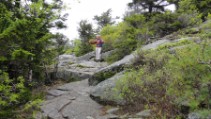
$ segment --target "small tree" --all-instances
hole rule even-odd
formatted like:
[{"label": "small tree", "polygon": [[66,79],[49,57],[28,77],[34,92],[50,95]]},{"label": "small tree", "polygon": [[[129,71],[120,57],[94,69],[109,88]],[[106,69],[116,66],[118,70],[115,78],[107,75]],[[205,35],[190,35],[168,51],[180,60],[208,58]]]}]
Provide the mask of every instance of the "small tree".
[{"label": "small tree", "polygon": [[138,13],[142,13],[144,12],[149,13],[150,16],[153,12],[161,12],[159,11],[163,12],[165,11],[164,7],[169,5],[169,3],[165,0],[133,0],[132,2],[128,4],[128,6]]},{"label": "small tree", "polygon": [[112,10],[110,9],[109,9],[105,12],[104,12],[99,16],[95,15],[97,16],[94,16],[93,20],[96,20],[98,25],[99,25],[99,29],[101,29],[106,26],[109,25],[111,25],[115,23],[116,22],[112,21],[112,17],[111,14]]},{"label": "small tree", "polygon": [[82,55],[87,53],[93,50],[92,46],[89,44],[89,41],[92,37],[93,39],[94,33],[93,27],[91,23],[87,23],[89,22],[87,20],[83,20],[81,21],[80,21],[78,30],[80,39],[81,39],[81,45],[79,50],[80,54],[78,55]]}]

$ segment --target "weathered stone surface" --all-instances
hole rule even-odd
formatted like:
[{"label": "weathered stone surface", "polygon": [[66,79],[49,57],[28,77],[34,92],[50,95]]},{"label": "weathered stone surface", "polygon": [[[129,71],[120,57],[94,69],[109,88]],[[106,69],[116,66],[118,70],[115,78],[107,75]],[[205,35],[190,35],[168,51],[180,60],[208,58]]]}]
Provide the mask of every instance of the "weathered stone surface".
[{"label": "weathered stone surface", "polygon": [[78,61],[84,60],[88,61],[92,58],[95,57],[95,51],[91,51],[93,52],[90,52],[82,56],[78,57],[77,58]]},{"label": "weathered stone surface", "polygon": [[[81,69],[86,68],[98,68],[99,69],[104,67],[108,65],[106,62],[102,62],[88,61],[82,61],[79,63],[77,63],[69,66],[72,67],[77,68],[77,67]],[[91,70],[90,72],[92,72]]]},{"label": "weathered stone surface", "polygon": [[[88,61],[92,59],[95,58],[95,51],[93,51],[77,58],[78,61],[85,61],[83,60]],[[110,50],[112,51],[103,52],[101,55],[102,59],[105,59],[115,51],[116,50]]]},{"label": "weathered stone surface", "polygon": [[118,115],[110,114],[107,119],[120,119],[120,117]]},{"label": "weathered stone surface", "polygon": [[127,118],[130,119],[144,119],[142,118]]},{"label": "weathered stone surface", "polygon": [[101,54],[103,55],[101,55],[102,59],[106,59],[111,55],[113,55],[111,54],[115,52],[115,50],[110,50],[112,51],[108,51]]},{"label": "weathered stone surface", "polygon": [[73,80],[81,80],[92,77],[93,73],[103,68],[104,66],[105,68],[108,64],[104,62],[85,61],[80,61],[82,62],[76,62],[72,64],[68,64],[65,66],[59,67],[59,68],[57,72],[58,73],[53,73],[53,78],[56,79]]},{"label": "weathered stone surface", "polygon": [[67,91],[55,90],[51,90],[47,92],[47,95],[50,95],[56,97],[60,96],[64,94],[65,94],[69,93]]},{"label": "weathered stone surface", "polygon": [[119,96],[119,92],[115,91],[114,88],[118,79],[123,76],[124,73],[122,72],[120,73],[119,73],[112,77],[108,79],[103,81],[97,85],[93,87],[90,93],[90,96],[96,101],[103,104],[115,104],[122,105],[126,102]]},{"label": "weathered stone surface", "polygon": [[42,117],[52,119],[88,119],[86,118],[93,119],[108,119],[108,115],[102,115],[103,107],[103,106],[99,104],[94,101],[89,97],[89,93],[91,88],[93,88],[88,85],[88,79],[84,80],[70,83],[60,86],[59,86],[54,89],[49,91],[50,92],[54,92],[54,90],[58,90],[68,92],[54,98],[55,99],[47,100],[41,105],[41,108],[42,112],[38,113],[36,117],[36,119],[42,119]]},{"label": "weathered stone surface", "polygon": [[60,55],[59,58],[61,60],[72,60],[70,61],[75,60],[76,60],[76,57],[74,55],[62,54],[64,55]]},{"label": "weathered stone surface", "polygon": [[142,111],[136,114],[136,116],[146,118],[151,116],[151,110],[145,110],[143,111]]},{"label": "weathered stone surface", "polygon": [[77,57],[73,56],[75,55],[71,55],[63,54],[65,55],[60,55],[59,58],[59,62],[58,66],[61,67],[67,66],[68,65],[77,61]]},{"label": "weathered stone surface", "polygon": [[95,119],[93,117],[89,116],[87,116],[86,119]]},{"label": "weathered stone surface", "polygon": [[119,112],[119,108],[112,108],[106,111],[107,114],[113,114],[117,112],[118,110]]},{"label": "weathered stone surface", "polygon": [[200,119],[200,115],[197,113],[191,113],[188,115],[188,119]]},{"label": "weathered stone surface", "polygon": [[74,80],[82,80],[88,78],[90,78],[93,74],[94,73],[84,72],[82,71],[84,70],[80,71],[72,69],[59,69],[57,73],[56,72],[55,76],[57,79],[61,79],[69,81]]},{"label": "weathered stone surface", "polygon": [[98,119],[98,116],[100,119],[100,115],[98,115],[102,112],[100,112],[102,108],[102,106],[98,104],[91,99],[86,96],[78,98],[77,99],[73,101],[70,105],[68,105],[64,111],[61,113],[65,116],[71,119],[84,119],[88,116],[90,116],[94,118]]},{"label": "weathered stone surface", "polygon": [[128,119],[129,115],[128,113],[125,114],[120,116],[120,119]]},{"label": "weathered stone surface", "polygon": [[47,117],[53,119],[64,119],[62,114],[61,113],[61,112],[66,106],[72,102],[69,98],[71,97],[65,95],[65,96],[58,97],[48,101],[44,102],[41,106],[42,113],[40,117]]}]

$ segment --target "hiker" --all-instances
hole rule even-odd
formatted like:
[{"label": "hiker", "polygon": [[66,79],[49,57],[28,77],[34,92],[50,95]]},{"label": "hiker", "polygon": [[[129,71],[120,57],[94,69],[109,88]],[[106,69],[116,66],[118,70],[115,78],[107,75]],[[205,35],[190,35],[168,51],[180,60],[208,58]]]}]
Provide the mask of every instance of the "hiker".
[{"label": "hiker", "polygon": [[104,43],[104,42],[101,37],[100,35],[96,35],[96,39],[95,40],[90,42],[92,44],[96,44],[96,49],[95,53],[96,51],[96,56],[95,60],[98,61],[102,61],[101,56],[102,47]]}]

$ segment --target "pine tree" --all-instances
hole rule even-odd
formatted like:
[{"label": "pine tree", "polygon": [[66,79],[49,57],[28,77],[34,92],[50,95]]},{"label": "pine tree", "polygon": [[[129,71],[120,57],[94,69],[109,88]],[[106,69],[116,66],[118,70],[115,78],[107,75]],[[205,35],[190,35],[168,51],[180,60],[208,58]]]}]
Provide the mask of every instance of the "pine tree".
[{"label": "pine tree", "polygon": [[162,12],[164,11],[164,7],[169,5],[169,3],[165,0],[133,0],[132,2],[128,4],[129,7],[133,9],[135,9],[133,10],[137,13],[141,13],[145,12],[151,14],[154,12],[158,12],[162,11]]},{"label": "pine tree", "polygon": [[76,54],[81,55],[82,55],[87,53],[93,50],[92,46],[89,44],[89,40],[94,37],[94,32],[92,24],[90,23],[86,20],[81,20],[79,24],[79,26],[78,31],[81,42],[79,45],[80,45],[79,47],[79,51],[77,52],[80,52]]},{"label": "pine tree", "polygon": [[97,21],[97,23],[99,27],[99,29],[101,29],[107,25],[111,25],[115,23],[116,22],[112,21],[112,17],[111,14],[112,10],[110,9],[109,9],[105,12],[104,12],[99,16],[95,15],[93,19],[93,20]]}]

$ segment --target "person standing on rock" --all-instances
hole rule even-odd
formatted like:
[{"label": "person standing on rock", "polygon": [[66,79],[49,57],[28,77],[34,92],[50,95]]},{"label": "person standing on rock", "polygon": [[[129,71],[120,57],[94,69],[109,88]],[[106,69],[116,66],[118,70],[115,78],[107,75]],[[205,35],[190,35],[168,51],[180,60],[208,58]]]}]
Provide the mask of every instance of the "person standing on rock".
[{"label": "person standing on rock", "polygon": [[96,51],[96,56],[95,60],[98,61],[102,61],[101,57],[102,47],[104,43],[104,42],[101,37],[100,35],[96,35],[96,39],[94,41],[90,41],[91,44],[96,44],[96,48],[95,53]]}]

